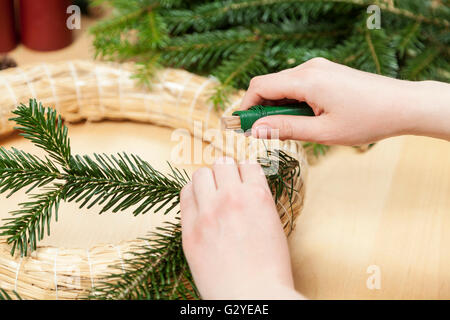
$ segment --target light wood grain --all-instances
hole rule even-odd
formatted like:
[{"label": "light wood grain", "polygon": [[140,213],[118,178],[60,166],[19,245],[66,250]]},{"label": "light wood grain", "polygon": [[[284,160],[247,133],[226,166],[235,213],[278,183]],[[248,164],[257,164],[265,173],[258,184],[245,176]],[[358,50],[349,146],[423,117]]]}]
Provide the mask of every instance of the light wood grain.
[{"label": "light wood grain", "polygon": [[[450,227],[450,142],[428,138],[407,136],[389,139],[379,143],[367,153],[362,154],[350,148],[336,147],[316,165],[311,167],[307,183],[306,204],[290,242],[296,285],[299,291],[312,298],[393,299],[450,299],[450,237],[448,231]],[[366,269],[372,265],[378,266],[381,273],[381,289],[369,290],[365,284],[370,275]]]},{"label": "light wood grain", "polygon": [[[331,298],[344,299],[348,298],[365,299],[450,299],[450,143],[427,138],[409,136],[389,139],[378,144],[369,152],[362,154],[352,148],[340,147],[333,148],[328,155],[310,168],[307,187],[306,205],[290,241],[296,288],[308,297],[316,299]],[[63,51],[48,54],[34,53],[20,46],[11,54],[20,64],[42,61],[50,62],[76,58],[91,58],[90,37],[82,32],[73,45]],[[381,290],[369,290],[366,285],[368,276],[367,267],[377,265],[381,272]],[[85,19],[83,27],[93,22]]]}]

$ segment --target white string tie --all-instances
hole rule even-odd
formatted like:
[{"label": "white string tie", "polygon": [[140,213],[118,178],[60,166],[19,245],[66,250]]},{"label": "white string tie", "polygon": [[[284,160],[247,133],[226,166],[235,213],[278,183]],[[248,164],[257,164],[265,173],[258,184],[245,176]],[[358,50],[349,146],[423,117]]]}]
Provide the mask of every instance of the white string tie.
[{"label": "white string tie", "polygon": [[25,71],[22,69],[18,67],[17,68],[18,72],[19,71],[23,78],[31,94],[34,99],[37,99],[37,95],[35,89],[34,91],[33,83],[29,81],[29,79]]},{"label": "white string tie", "polygon": [[68,63],[71,73],[72,78],[75,85],[75,88],[77,100],[79,110],[80,112],[82,107],[81,100],[81,90],[80,90],[78,77],[76,69],[72,61],[69,61]]},{"label": "white string tie", "polygon": [[2,80],[2,81],[7,89],[15,105],[19,104],[19,101],[11,86],[9,84],[7,80],[0,76]]},{"label": "white string tie", "polygon": [[195,94],[194,99],[193,99],[189,108],[189,121],[193,120],[192,119],[192,116],[195,106],[200,95],[209,83],[213,82],[213,78],[209,78],[200,86]]},{"label": "white string tie", "polygon": [[123,69],[122,64],[120,64],[119,67],[118,85],[119,103],[119,109],[121,112],[123,108],[122,103],[122,89],[123,83],[122,85]]},{"label": "white string tie", "polygon": [[59,250],[57,247],[56,250],[54,262],[54,280],[55,288],[56,300],[58,300],[58,289],[57,272],[57,259]]},{"label": "white string tie", "polygon": [[97,65],[95,68],[95,74],[97,83],[98,95],[99,108],[101,111],[102,115],[104,115],[104,107],[102,101],[103,92],[100,79],[99,68]]},{"label": "white string tie", "polygon": [[17,266],[15,275],[14,290],[14,291],[18,292],[17,291],[18,278],[22,262],[23,258],[20,258],[19,262]]},{"label": "white string tie", "polygon": [[115,246],[116,250],[117,250],[118,256],[120,260],[122,270],[125,274],[125,269],[124,262],[123,260],[121,251],[120,246]]},{"label": "white string tie", "polygon": [[89,249],[86,249],[87,260],[89,268],[90,278],[91,283],[91,287],[93,290],[94,286],[93,271],[92,264],[90,256]]},{"label": "white string tie", "polygon": [[0,76],[0,78],[5,86],[11,97],[14,105],[8,109],[6,108],[8,107],[1,107],[1,116],[2,114],[1,124],[2,124],[1,128],[6,128],[8,124],[7,124],[9,116],[8,118],[8,114],[14,106],[19,104],[18,98],[17,97],[13,89],[8,82],[4,77]]},{"label": "white string tie", "polygon": [[50,86],[52,91],[56,111],[60,112],[59,105],[59,100],[56,93],[56,89],[55,80],[54,80],[50,71],[47,64],[42,64],[42,68],[43,67],[46,74],[49,79]]}]

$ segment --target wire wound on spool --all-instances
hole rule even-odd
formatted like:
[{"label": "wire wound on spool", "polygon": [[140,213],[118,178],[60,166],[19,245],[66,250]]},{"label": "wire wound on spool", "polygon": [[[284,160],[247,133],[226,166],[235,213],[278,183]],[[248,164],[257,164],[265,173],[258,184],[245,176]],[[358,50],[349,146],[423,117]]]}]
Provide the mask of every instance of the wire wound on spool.
[{"label": "wire wound on spool", "polygon": [[307,103],[301,103],[297,105],[271,106],[267,106],[259,105],[253,106],[247,110],[234,111],[231,115],[240,117],[241,124],[241,128],[244,132],[251,129],[254,123],[259,119],[267,116],[276,115],[285,115],[308,116],[315,116],[315,115],[312,109]]}]

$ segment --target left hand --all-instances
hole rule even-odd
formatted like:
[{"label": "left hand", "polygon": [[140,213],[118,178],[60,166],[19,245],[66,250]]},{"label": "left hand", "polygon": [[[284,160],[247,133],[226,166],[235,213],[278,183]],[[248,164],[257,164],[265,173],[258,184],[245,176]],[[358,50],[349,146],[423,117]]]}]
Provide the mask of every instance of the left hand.
[{"label": "left hand", "polygon": [[191,182],[183,188],[181,195],[182,239],[185,254],[198,289],[203,299],[296,299],[302,297],[294,289],[288,246],[276,208],[263,171],[259,164],[244,163],[237,166],[231,158],[225,158],[215,163],[212,169],[202,168],[195,172]]}]

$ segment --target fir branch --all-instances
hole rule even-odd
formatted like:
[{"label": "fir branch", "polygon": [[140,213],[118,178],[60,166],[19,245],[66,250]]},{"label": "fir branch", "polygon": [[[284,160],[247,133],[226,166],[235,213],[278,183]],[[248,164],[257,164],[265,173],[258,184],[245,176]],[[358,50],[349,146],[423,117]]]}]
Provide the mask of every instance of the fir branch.
[{"label": "fir branch", "polygon": [[[212,98],[216,106],[224,104],[233,89],[246,89],[248,77],[246,73],[233,74],[234,70],[228,69],[228,75],[218,69],[242,59],[242,51],[262,43],[261,62],[265,68],[257,68],[249,75],[253,77],[265,72],[275,72],[311,57],[319,55],[354,68],[390,76],[406,75],[419,60],[412,60],[421,54],[425,47],[439,47],[444,59],[448,57],[450,37],[449,26],[450,10],[446,3],[418,0],[390,2],[382,1],[375,3],[381,8],[383,30],[368,30],[366,26],[367,8],[374,1],[368,0],[219,0],[213,2],[201,0],[185,1],[170,0],[164,1],[108,0],[118,11],[110,29],[99,29],[95,34],[95,47],[109,59],[138,61],[140,67],[136,74],[141,83],[149,84],[157,66],[171,66],[182,67],[201,74],[213,73],[221,80],[234,79],[228,84],[222,84]],[[420,75],[439,80],[446,79],[445,62],[437,59]],[[161,23],[149,29],[146,17],[152,17]],[[158,59],[148,58],[149,52]],[[137,10],[143,13],[135,19]],[[165,41],[159,41],[161,36]]]},{"label": "fir branch", "polygon": [[436,74],[437,70],[442,66],[447,71],[450,64],[447,59],[440,57],[442,53],[438,48],[428,48],[420,53],[415,57],[407,61],[406,65],[402,70],[402,74],[403,78],[407,79],[416,80],[424,80],[428,79],[430,74]]},{"label": "fir branch", "polygon": [[375,66],[376,72],[376,73],[380,74],[382,73],[380,61],[379,57],[374,45],[371,35],[369,31],[366,31],[365,34],[365,38],[367,42],[368,47]]},{"label": "fir branch", "polygon": [[253,42],[257,40],[250,30],[246,30],[242,28],[237,28],[224,31],[211,32],[203,34],[189,34],[184,36],[172,38],[164,50],[162,58],[167,64],[179,67],[182,66],[196,70],[208,69],[217,64],[222,59],[226,59],[236,51],[239,50],[241,45]]},{"label": "fir branch", "polygon": [[62,198],[62,193],[61,188],[56,185],[52,188],[47,188],[45,193],[32,195],[30,202],[20,203],[20,209],[11,213],[13,217],[4,219],[7,223],[0,227],[0,236],[6,236],[8,245],[12,243],[11,252],[13,256],[17,248],[20,252],[21,256],[27,256],[28,250],[32,251],[36,250],[37,242],[43,239],[46,230],[48,235],[50,234],[50,225],[53,214],[55,215],[55,220],[57,220],[59,204]]},{"label": "fir branch", "polygon": [[[207,2],[194,8],[194,10],[182,12],[177,12],[172,15],[168,15],[168,21],[172,24],[178,25],[177,32],[189,30],[191,28],[198,32],[201,32],[223,27],[225,25],[245,25],[250,26],[255,23],[262,22],[279,22],[294,19],[301,16],[304,22],[311,18],[327,12],[336,7],[336,5],[329,1],[293,0],[225,0],[221,1]],[[339,9],[344,9],[341,5]]]},{"label": "fir branch", "polygon": [[422,50],[424,46],[422,42],[421,42],[419,38],[420,34],[420,30],[421,22],[416,22],[410,24],[398,35],[396,40],[397,42],[395,45],[398,51],[400,58],[403,58],[408,50],[413,50],[415,51]]},{"label": "fir branch", "polygon": [[70,143],[67,133],[67,128],[63,125],[61,117],[57,115],[56,110],[49,108],[44,108],[40,102],[39,105],[35,99],[30,99],[29,106],[22,104],[17,107],[13,112],[17,117],[10,119],[16,122],[18,126],[15,129],[22,131],[21,135],[32,142],[37,146],[43,149],[56,161],[67,170],[70,168],[70,160],[71,156]]},{"label": "fir branch", "polygon": [[333,49],[330,58],[337,62],[369,72],[395,77],[397,74],[399,68],[396,56],[396,52],[393,46],[392,39],[387,36],[383,30],[371,30],[363,29],[353,35],[342,44]]},{"label": "fir branch", "polygon": [[156,170],[147,162],[135,155],[128,156],[125,152],[116,156],[94,154],[95,161],[88,156],[75,156],[73,164],[75,175],[66,174],[63,178],[66,182],[63,187],[64,198],[68,201],[81,202],[80,209],[86,205],[90,209],[95,203],[102,206],[100,213],[110,210],[117,212],[125,210],[133,206],[138,205],[133,211],[133,215],[144,214],[152,209],[157,212],[163,209],[165,214],[171,211],[178,202],[180,190],[189,180],[187,173],[173,168],[169,165],[171,172],[165,175]]},{"label": "fir branch", "polygon": [[213,75],[217,77],[221,81],[221,85],[216,90],[211,99],[216,103],[216,108],[223,107],[227,101],[220,101],[230,87],[238,87],[244,85],[249,82],[252,77],[256,74],[260,74],[267,73],[267,69],[263,59],[263,53],[264,43],[261,42],[255,45],[250,45],[243,47],[234,55],[230,59],[226,61],[214,71]]},{"label": "fir branch", "polygon": [[179,223],[166,223],[166,227],[158,228],[158,231],[142,241],[146,243],[136,248],[130,253],[131,258],[125,260],[119,265],[115,266],[116,273],[113,273],[104,277],[101,283],[94,288],[90,296],[91,299],[112,299],[116,300],[133,299],[167,299],[171,300],[176,299],[199,298],[199,294],[193,282],[188,265],[183,253],[181,237],[181,227]]},{"label": "fir branch", "polygon": [[[56,178],[62,181],[54,185],[45,193],[31,196],[32,201],[20,204],[22,209],[12,212],[13,218],[4,219],[7,223],[0,228],[2,236],[7,236],[8,243],[13,244],[12,255],[17,247],[23,256],[27,254],[27,245],[31,246],[29,251],[35,251],[38,241],[43,239],[46,227],[48,236],[50,232],[50,223],[53,212],[57,216],[60,201],[75,202],[81,202],[80,208],[86,206],[90,208],[96,204],[102,206],[101,213],[111,210],[115,212],[123,211],[137,205],[133,210],[134,215],[143,214],[153,209],[155,213],[161,210],[167,213],[173,210],[178,203],[180,191],[189,179],[187,174],[171,167],[171,173],[164,175],[157,171],[146,162],[134,155],[118,154],[117,157],[104,155],[94,155],[95,161],[87,156],[75,156],[72,160],[72,171],[67,173],[48,173],[46,168],[41,172],[36,172],[35,176],[44,175],[47,180],[39,181],[39,186],[47,184]],[[20,181],[8,184],[16,192],[19,186],[28,184],[32,182]],[[15,168],[16,164],[6,169]],[[25,169],[24,174],[28,173]]]},{"label": "fir branch", "polygon": [[48,159],[44,161],[31,154],[12,148],[12,151],[9,151],[0,146],[0,193],[3,193],[9,190],[8,197],[17,191],[27,186],[32,185],[26,192],[28,193],[36,187],[40,187],[49,183],[56,179],[60,179],[61,175],[59,171],[53,163]]},{"label": "fir branch", "polygon": [[151,82],[156,73],[161,67],[160,63],[161,57],[160,53],[147,52],[140,56],[141,60],[136,62],[136,73],[130,77],[138,80],[138,84],[148,87],[146,88],[151,88],[152,83]]},{"label": "fir branch", "polygon": [[263,62],[262,54],[263,50],[263,43],[260,44],[243,48],[240,52],[232,56],[230,60],[220,66],[213,74],[222,81],[223,85],[228,86],[226,85],[238,86],[249,82],[253,74],[258,73],[264,73],[268,72]]},{"label": "fir branch", "polygon": [[[179,30],[185,31],[192,27],[197,31],[205,31],[226,24],[241,24],[246,23],[250,24],[254,23],[262,18],[264,22],[273,21],[282,21],[294,17],[309,17],[313,18],[328,12],[333,9],[344,12],[346,8],[345,5],[350,5],[365,9],[374,2],[370,0],[243,0],[233,1],[225,0],[204,4],[199,6],[190,14],[186,12],[183,14],[178,13],[171,17],[169,15],[169,21],[174,24],[184,25]],[[383,11],[393,15],[400,16],[415,21],[449,28],[450,24],[446,19],[433,16],[432,12],[427,16],[423,14],[419,14],[407,7],[399,7],[383,2],[377,3]],[[422,6],[414,9],[420,9],[425,8]]]},{"label": "fir branch", "polygon": [[[18,248],[22,256],[35,249],[38,241],[43,239],[46,230],[50,235],[50,224],[53,214],[57,220],[59,201],[69,201],[81,202],[80,207],[98,204],[102,206],[101,213],[110,210],[114,212],[122,211],[136,205],[133,211],[135,215],[145,213],[152,209],[156,212],[162,210],[167,213],[177,205],[180,191],[189,179],[186,173],[170,167],[170,173],[165,175],[154,169],[151,165],[134,155],[119,154],[115,156],[99,155],[95,154],[93,159],[88,156],[72,156],[66,127],[53,109],[45,108],[34,100],[30,100],[29,106],[21,105],[13,112],[17,117],[13,119],[20,125],[24,136],[49,153],[51,158],[42,160],[30,154],[14,149],[10,151],[0,148],[0,191],[13,193],[27,186],[31,186],[28,191],[42,186],[44,193],[32,195],[30,201],[20,204],[20,209],[11,213],[14,217],[5,219],[6,224],[0,228],[2,236],[8,237],[6,241],[12,245],[11,254]],[[63,165],[64,172],[60,172],[51,159]]]},{"label": "fir branch", "polygon": [[[423,6],[419,6],[415,11],[404,8],[394,6],[387,3],[379,3],[381,10],[385,11],[391,14],[401,16],[417,22],[431,24],[438,26],[447,28],[450,27],[450,23],[448,19],[448,14],[446,17],[442,18],[431,16],[436,12],[431,11],[431,15],[428,16],[418,13],[417,9],[423,9]],[[427,1],[419,0],[416,4],[420,2],[426,5],[430,3]],[[408,4],[404,0],[401,4]],[[437,10],[438,14],[440,12]]]}]

